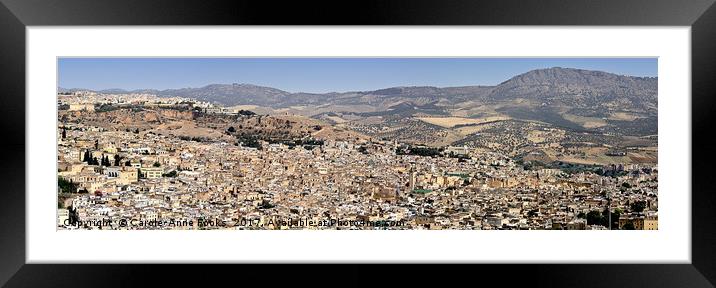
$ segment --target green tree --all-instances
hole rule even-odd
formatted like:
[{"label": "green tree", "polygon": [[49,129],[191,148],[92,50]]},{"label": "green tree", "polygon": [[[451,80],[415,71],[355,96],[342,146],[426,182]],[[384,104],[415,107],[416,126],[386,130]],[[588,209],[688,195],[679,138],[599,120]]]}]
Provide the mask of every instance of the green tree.
[{"label": "green tree", "polygon": [[[616,211],[611,212],[612,228],[613,229],[615,229],[615,227],[619,227],[618,223],[620,216],[621,212],[618,208],[614,210]],[[609,227],[609,210],[605,208],[602,212],[602,225],[606,227]]]},{"label": "green tree", "polygon": [[635,230],[635,227],[631,221],[629,222],[624,225],[623,224],[622,230]]},{"label": "green tree", "polygon": [[602,218],[603,218],[601,213],[598,211],[589,211],[586,216],[588,226],[589,225],[602,225],[603,223]]},{"label": "green tree", "polygon": [[641,213],[639,212],[643,212],[646,208],[646,202],[644,201],[636,201],[636,202],[630,204],[631,211]]},{"label": "green tree", "polygon": [[85,162],[89,164],[91,160],[91,158],[89,150],[85,150],[82,161]]},{"label": "green tree", "polygon": [[528,217],[536,217],[538,214],[538,210],[534,209],[530,210],[528,213]]},{"label": "green tree", "polygon": [[154,162],[153,165],[153,167],[159,167],[162,165],[158,162]]},{"label": "green tree", "polygon": [[76,183],[75,183],[71,180],[67,180],[62,177],[58,177],[58,187],[60,188],[60,192],[65,193],[76,193],[78,188]]}]

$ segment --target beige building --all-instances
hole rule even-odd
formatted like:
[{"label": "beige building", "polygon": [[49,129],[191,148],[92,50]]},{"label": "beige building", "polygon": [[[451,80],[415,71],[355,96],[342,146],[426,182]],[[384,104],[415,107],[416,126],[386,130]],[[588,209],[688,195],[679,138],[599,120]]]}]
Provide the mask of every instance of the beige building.
[{"label": "beige building", "polygon": [[127,185],[138,181],[138,174],[137,169],[129,167],[123,167],[123,168],[119,173],[119,178],[117,182],[122,185]]},{"label": "beige building", "polygon": [[69,107],[69,111],[95,111],[94,106],[94,104],[70,104]]},{"label": "beige building", "polygon": [[635,230],[658,230],[658,217],[626,217],[619,219],[619,229],[623,229],[624,225],[631,223]]},{"label": "beige building", "polygon": [[146,167],[140,169],[143,178],[152,179],[154,179],[161,178],[163,174],[163,168],[159,167]]},{"label": "beige building", "polygon": [[654,217],[648,217],[644,219],[643,230],[658,230],[658,218]]}]

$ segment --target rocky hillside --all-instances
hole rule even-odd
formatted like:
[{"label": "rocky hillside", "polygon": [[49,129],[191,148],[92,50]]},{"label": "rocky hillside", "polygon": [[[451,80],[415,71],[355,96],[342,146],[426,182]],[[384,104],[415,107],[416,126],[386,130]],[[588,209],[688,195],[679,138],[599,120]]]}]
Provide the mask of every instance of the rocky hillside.
[{"label": "rocky hillside", "polygon": [[657,77],[636,77],[624,76],[598,71],[564,68],[551,68],[535,70],[516,76],[496,86],[488,95],[488,99],[500,101],[521,98],[536,100],[544,102],[552,101],[578,108],[587,108],[617,106],[624,108],[640,109],[645,110],[656,109],[657,97]]},{"label": "rocky hillside", "polygon": [[77,122],[81,121],[86,123],[90,123],[94,121],[115,124],[125,126],[153,124],[160,124],[168,121],[183,120],[192,120],[194,117],[194,112],[186,110],[168,109],[162,109],[158,108],[152,109],[137,109],[124,108],[108,111],[97,112],[79,111],[62,111],[59,115],[63,121]]},{"label": "rocky hillside", "polygon": [[242,104],[268,106],[285,101],[287,97],[291,93],[277,89],[247,84],[235,84],[213,84],[198,88],[188,88],[163,90],[156,93],[160,96],[176,96],[190,98],[227,105],[233,105]]}]

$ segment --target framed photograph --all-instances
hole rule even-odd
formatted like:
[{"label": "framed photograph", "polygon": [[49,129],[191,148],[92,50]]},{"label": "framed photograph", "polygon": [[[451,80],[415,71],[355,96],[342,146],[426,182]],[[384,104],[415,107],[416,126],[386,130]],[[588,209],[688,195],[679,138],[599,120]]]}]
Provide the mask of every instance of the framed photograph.
[{"label": "framed photograph", "polygon": [[[714,196],[710,179],[713,90],[716,11],[712,1],[510,1],[498,3],[400,1],[359,3],[349,11],[332,4],[260,4],[240,1],[223,7],[197,2],[29,1],[1,0],[2,110],[5,152],[0,279],[7,287],[52,286],[218,285],[231,276],[290,281],[309,274],[342,281],[376,273],[428,277],[409,267],[368,266],[363,264],[462,263],[476,266],[430,266],[431,274],[509,279],[513,285],[711,287],[716,280]],[[141,265],[138,264],[343,264],[326,266]]]}]

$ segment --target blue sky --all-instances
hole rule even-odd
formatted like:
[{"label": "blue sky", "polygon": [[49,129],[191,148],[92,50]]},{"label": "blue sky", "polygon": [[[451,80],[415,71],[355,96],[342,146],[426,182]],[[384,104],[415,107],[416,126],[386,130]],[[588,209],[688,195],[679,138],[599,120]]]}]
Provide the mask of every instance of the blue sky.
[{"label": "blue sky", "polygon": [[210,84],[246,83],[276,88],[291,92],[313,92],[317,93],[372,90],[397,86],[435,86],[440,87],[478,85],[495,85],[514,76],[534,69],[554,67],[563,67],[596,70],[631,76],[657,76],[657,58],[651,58],[59,58],[58,63],[59,81],[58,86],[65,88],[83,88],[97,90],[115,88],[130,89],[159,89],[201,87]]}]

